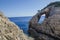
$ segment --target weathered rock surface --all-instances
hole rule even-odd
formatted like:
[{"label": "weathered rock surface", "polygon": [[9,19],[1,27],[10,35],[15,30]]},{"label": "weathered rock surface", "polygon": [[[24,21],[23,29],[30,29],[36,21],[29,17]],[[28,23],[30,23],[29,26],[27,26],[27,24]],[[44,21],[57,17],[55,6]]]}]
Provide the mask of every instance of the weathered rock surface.
[{"label": "weathered rock surface", "polygon": [[23,30],[19,29],[18,26],[13,23],[14,22],[8,21],[10,20],[1,13],[0,14],[0,40],[33,40],[33,38],[26,36],[23,32]]},{"label": "weathered rock surface", "polygon": [[[56,2],[49,4],[49,5],[40,11],[34,16],[33,17],[30,21],[29,24],[29,34],[35,38],[35,40],[60,40],[60,5],[59,7],[60,3],[60,2]],[[43,23],[41,24],[38,23],[39,20],[42,14],[45,14],[45,18],[46,17]]]}]

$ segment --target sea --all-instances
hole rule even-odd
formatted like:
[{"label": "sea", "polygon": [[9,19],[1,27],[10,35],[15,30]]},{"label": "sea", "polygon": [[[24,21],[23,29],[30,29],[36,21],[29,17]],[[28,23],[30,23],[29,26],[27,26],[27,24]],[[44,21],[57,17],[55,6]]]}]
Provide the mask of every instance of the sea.
[{"label": "sea", "polygon": [[[17,26],[18,25],[19,28],[22,29],[25,34],[28,34],[29,24],[29,22],[32,18],[32,16],[28,16],[30,17],[9,17],[10,21],[14,22]],[[42,23],[44,21],[45,17],[43,16],[42,15],[38,23]]]}]

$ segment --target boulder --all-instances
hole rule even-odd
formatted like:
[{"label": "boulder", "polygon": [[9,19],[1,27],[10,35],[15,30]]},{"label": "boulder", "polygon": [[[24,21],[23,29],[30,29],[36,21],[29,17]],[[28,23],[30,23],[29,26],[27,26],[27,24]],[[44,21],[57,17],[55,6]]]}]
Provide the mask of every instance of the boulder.
[{"label": "boulder", "polygon": [[[34,37],[35,39],[36,40],[60,40],[60,5],[59,7],[60,3],[60,2],[55,2],[51,3],[47,6],[46,7],[39,11],[38,12],[35,16],[33,16],[29,23],[29,30],[28,31],[30,36]],[[45,18],[42,24],[39,24],[38,22],[42,14],[45,14]]]}]

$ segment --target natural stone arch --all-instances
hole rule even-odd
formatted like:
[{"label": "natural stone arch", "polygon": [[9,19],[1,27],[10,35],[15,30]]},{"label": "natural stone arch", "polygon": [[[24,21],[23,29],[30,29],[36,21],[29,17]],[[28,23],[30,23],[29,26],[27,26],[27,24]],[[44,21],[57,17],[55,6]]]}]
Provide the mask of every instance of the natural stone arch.
[{"label": "natural stone arch", "polygon": [[[29,33],[34,36],[35,38],[38,38],[36,40],[40,40],[40,38],[44,40],[57,40],[57,39],[60,40],[60,37],[55,35],[55,32],[53,28],[52,25],[49,24],[49,22],[53,18],[54,19],[54,17],[56,17],[57,15],[51,14],[54,13],[53,11],[55,11],[54,9],[55,9],[56,6],[58,8],[56,5],[59,4],[60,2],[54,2],[55,3],[49,4],[48,6],[43,9],[41,11],[38,11],[38,13],[35,16],[33,16],[33,18],[30,20],[30,22],[29,22]],[[38,22],[41,16],[42,15],[45,14],[47,16],[45,18],[46,19],[43,24],[40,24]],[[44,30],[45,28],[46,27],[48,30],[52,32],[47,32],[47,30]],[[41,37],[47,37],[47,39],[41,38]],[[48,27],[46,27],[47,25]],[[47,36],[49,36],[48,38]],[[60,14],[57,14],[60,15]],[[51,33],[53,33],[51,34]],[[59,10],[60,10],[60,9]],[[53,16],[54,15],[54,16]],[[52,16],[52,17],[51,17]],[[54,25],[54,24],[53,24]],[[50,26],[51,26],[51,27]],[[49,38],[49,39],[48,39]]]}]

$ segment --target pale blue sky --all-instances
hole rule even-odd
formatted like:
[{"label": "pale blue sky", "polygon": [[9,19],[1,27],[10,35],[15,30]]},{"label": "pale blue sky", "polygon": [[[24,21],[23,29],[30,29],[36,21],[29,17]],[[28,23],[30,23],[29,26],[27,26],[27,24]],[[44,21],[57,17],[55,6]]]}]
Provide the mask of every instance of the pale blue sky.
[{"label": "pale blue sky", "polygon": [[0,0],[0,9],[4,14],[5,16],[10,17],[15,17],[28,16],[32,16],[36,14],[38,9],[39,10],[40,10],[46,6],[50,3],[56,1],[60,1],[60,0]]}]

